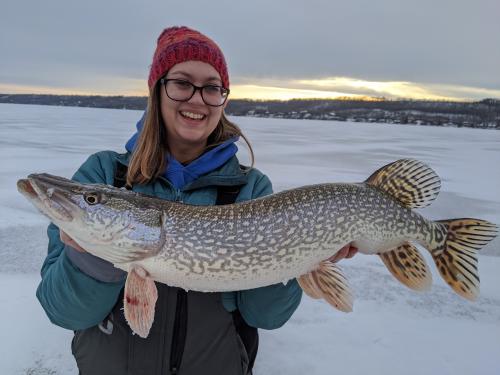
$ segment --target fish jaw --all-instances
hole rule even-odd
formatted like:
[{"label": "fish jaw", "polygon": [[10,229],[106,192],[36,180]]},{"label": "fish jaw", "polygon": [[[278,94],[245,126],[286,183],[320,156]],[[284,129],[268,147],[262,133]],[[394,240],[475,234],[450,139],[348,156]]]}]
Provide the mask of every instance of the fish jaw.
[{"label": "fish jaw", "polygon": [[17,181],[17,187],[18,191],[22,194],[29,200],[36,200],[38,196],[35,191],[32,187],[30,182],[29,179],[21,179]]},{"label": "fish jaw", "polygon": [[62,195],[57,201],[53,199],[53,195],[57,194],[54,189],[46,185],[38,183],[35,179],[29,178],[27,179],[22,179],[17,182],[18,191],[22,194],[42,213],[54,222],[69,222],[73,220],[73,217],[64,203],[65,199]]}]

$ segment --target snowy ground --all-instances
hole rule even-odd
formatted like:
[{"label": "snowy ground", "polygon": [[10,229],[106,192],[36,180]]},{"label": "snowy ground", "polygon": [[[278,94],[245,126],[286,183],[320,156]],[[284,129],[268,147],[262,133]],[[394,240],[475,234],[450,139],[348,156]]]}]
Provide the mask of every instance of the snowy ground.
[{"label": "snowy ground", "polygon": [[[340,264],[345,270],[356,294],[355,311],[351,314],[341,314],[324,303],[305,298],[292,320],[279,330],[261,333],[261,348],[256,366],[256,374],[383,374],[498,375],[500,371],[500,253],[500,243],[498,239],[484,249],[480,258],[482,295],[475,304],[456,297],[434,271],[434,285],[431,292],[420,294],[407,290],[393,279],[376,256],[360,256]],[[90,153],[104,149],[121,150],[141,113],[134,111],[33,106],[0,104],[0,286],[0,374],[69,374],[77,372],[69,348],[71,333],[50,324],[34,297],[39,278],[38,272],[46,250],[45,228],[48,222],[15,190],[15,181],[32,172],[47,172],[69,177]],[[500,224],[500,132],[484,130],[312,121],[235,118],[253,142],[258,167],[270,176],[276,191],[305,184],[331,181],[354,182],[363,180],[381,165],[403,157],[417,158],[430,164],[442,178],[442,192],[434,204],[421,212],[430,219],[475,216]]]}]

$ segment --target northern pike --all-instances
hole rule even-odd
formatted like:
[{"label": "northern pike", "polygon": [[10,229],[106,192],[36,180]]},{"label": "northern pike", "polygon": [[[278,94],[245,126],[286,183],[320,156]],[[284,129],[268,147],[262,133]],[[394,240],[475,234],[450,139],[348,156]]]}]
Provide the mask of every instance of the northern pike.
[{"label": "northern pike", "polygon": [[37,208],[88,252],[107,261],[128,272],[124,295],[125,316],[133,331],[146,338],[154,319],[154,308],[157,297],[155,281],[190,290],[209,292],[233,291],[261,287],[296,278],[306,294],[314,298],[322,298],[341,311],[351,311],[353,298],[346,279],[337,265],[327,260],[346,245],[353,244],[362,253],[379,255],[389,270],[401,282],[413,290],[428,290],[433,279],[425,260],[413,243],[420,244],[430,252],[441,275],[456,293],[469,300],[475,300],[480,292],[476,252],[496,236],[498,229],[496,225],[484,220],[469,218],[429,221],[412,209],[429,205],[438,195],[441,183],[435,172],[424,163],[410,159],[403,159],[382,167],[362,183],[325,183],[291,189],[249,201],[221,206],[198,206],[169,201],[101,184],[83,184],[48,174],[33,174],[17,182],[18,188]]}]

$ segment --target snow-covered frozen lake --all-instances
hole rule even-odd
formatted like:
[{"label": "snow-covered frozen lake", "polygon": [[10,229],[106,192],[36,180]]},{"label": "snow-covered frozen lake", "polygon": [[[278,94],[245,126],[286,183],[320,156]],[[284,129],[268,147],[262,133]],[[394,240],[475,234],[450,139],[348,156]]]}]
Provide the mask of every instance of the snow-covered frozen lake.
[{"label": "snow-covered frozen lake", "polygon": [[[409,291],[392,277],[377,257],[360,255],[340,263],[352,284],[356,297],[353,314],[345,314],[335,311],[324,302],[314,301],[305,296],[297,312],[283,328],[273,331],[261,331],[261,343],[255,374],[382,374],[499,375],[500,369],[500,240],[496,239],[480,254],[481,296],[475,304],[460,299],[441,280],[427,255],[434,277],[434,288],[424,295]],[[16,180],[34,172],[46,172],[69,177],[90,153],[105,149],[123,151],[123,145],[132,133],[142,112],[134,111],[0,104],[0,305],[0,374],[69,374],[77,372],[70,350],[72,333],[51,325],[36,301],[35,291],[39,278],[38,272],[46,252],[45,228],[48,223],[16,190]],[[400,158],[415,158],[430,164],[442,178],[442,190],[434,204],[420,212],[427,217],[437,219],[472,216],[500,223],[500,132],[486,130],[280,119],[233,118],[251,139],[256,156],[256,166],[271,177],[276,191],[316,182],[357,182],[365,179],[380,166]],[[241,162],[249,162],[243,145]]]}]

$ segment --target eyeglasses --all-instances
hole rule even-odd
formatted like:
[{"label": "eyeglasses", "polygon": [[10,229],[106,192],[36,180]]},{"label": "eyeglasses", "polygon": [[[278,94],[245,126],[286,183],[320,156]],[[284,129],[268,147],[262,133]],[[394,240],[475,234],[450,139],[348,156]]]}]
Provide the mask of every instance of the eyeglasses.
[{"label": "eyeglasses", "polygon": [[194,95],[197,90],[199,90],[204,103],[210,106],[217,107],[222,106],[226,101],[229,94],[230,90],[218,85],[213,85],[197,86],[186,80],[161,78],[160,82],[164,85],[166,94],[171,100],[183,102],[189,101]]}]

